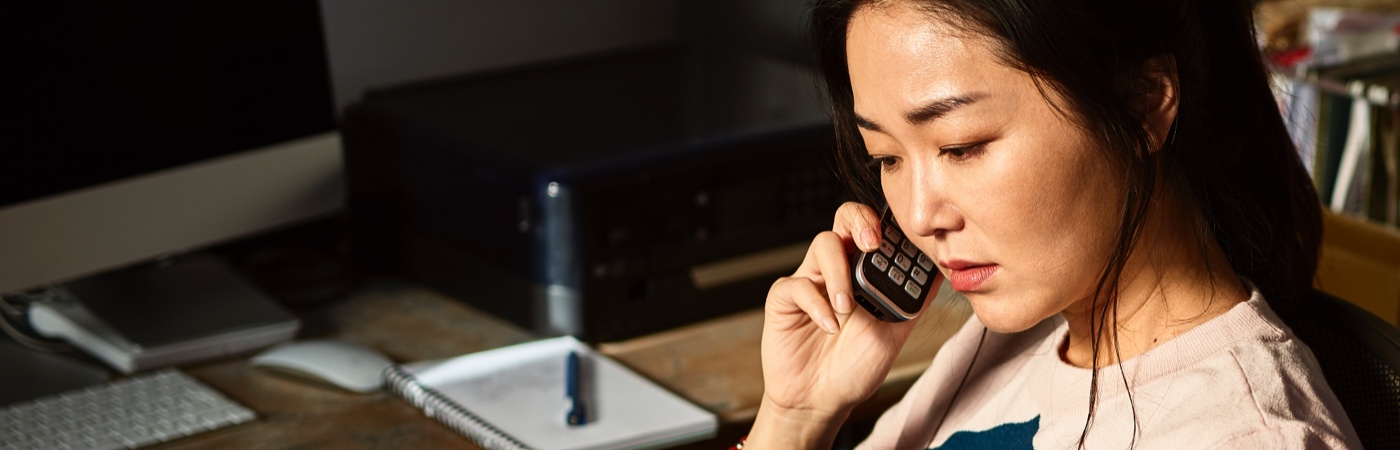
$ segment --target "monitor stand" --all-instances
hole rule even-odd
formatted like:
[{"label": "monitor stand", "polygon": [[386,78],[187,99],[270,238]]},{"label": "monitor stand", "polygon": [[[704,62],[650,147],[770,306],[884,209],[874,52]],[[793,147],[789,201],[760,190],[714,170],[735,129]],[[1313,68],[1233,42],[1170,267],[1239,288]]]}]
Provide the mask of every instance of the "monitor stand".
[{"label": "monitor stand", "polygon": [[124,373],[193,362],[246,352],[291,339],[300,327],[300,321],[257,290],[220,260],[209,256],[199,256],[168,265],[154,265],[113,271],[66,284],[30,306],[29,315],[31,326],[43,336],[63,339]]}]

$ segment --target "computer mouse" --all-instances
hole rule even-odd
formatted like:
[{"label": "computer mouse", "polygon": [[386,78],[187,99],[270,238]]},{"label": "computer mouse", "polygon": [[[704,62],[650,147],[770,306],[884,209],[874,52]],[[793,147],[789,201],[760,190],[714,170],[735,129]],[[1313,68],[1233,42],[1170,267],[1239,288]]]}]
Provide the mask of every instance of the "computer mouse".
[{"label": "computer mouse", "polygon": [[354,392],[367,393],[378,391],[382,385],[382,372],[393,362],[379,353],[362,345],[336,340],[310,340],[283,344],[264,351],[251,359],[251,365],[311,378]]}]

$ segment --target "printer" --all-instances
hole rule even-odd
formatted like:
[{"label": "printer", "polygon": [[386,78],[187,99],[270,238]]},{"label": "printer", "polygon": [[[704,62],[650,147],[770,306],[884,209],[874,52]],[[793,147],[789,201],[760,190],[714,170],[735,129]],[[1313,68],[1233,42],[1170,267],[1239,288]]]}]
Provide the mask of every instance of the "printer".
[{"label": "printer", "polygon": [[638,50],[373,90],[343,112],[342,127],[353,252],[361,266],[420,282],[495,315],[544,334],[570,334],[591,342],[616,341],[761,306],[773,281],[797,268],[813,235],[830,228],[835,209],[846,196],[834,174],[832,130],[820,99],[818,80],[812,67],[763,56],[673,46]]}]

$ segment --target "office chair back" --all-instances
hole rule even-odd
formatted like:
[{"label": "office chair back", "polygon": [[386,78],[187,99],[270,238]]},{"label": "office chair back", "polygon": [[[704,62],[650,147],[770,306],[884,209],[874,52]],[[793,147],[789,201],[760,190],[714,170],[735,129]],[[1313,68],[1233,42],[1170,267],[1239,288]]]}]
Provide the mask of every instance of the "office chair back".
[{"label": "office chair back", "polygon": [[1323,234],[1314,287],[1348,301],[1400,327],[1400,230],[1344,215],[1328,212],[1323,214]]},{"label": "office chair back", "polygon": [[1309,346],[1319,363],[1328,382],[1351,421],[1363,446],[1368,449],[1400,449],[1400,329],[1372,314],[1348,302],[1319,291],[1312,290],[1306,294],[1295,307],[1278,311],[1279,315],[1292,329],[1297,337]]}]

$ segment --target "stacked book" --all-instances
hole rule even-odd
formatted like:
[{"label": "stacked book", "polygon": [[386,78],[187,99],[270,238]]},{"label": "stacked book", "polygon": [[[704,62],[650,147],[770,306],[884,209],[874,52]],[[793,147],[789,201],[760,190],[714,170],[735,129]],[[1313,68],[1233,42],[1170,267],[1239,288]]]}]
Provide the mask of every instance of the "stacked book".
[{"label": "stacked book", "polygon": [[[1275,86],[1280,105],[1302,157],[1312,173],[1322,201],[1333,211],[1400,227],[1400,6],[1394,6],[1395,10],[1318,7],[1312,7],[1295,23],[1297,39],[1293,40],[1267,36],[1264,43],[1286,48],[1266,48],[1277,69]],[[1265,29],[1277,29],[1265,23]]]}]

